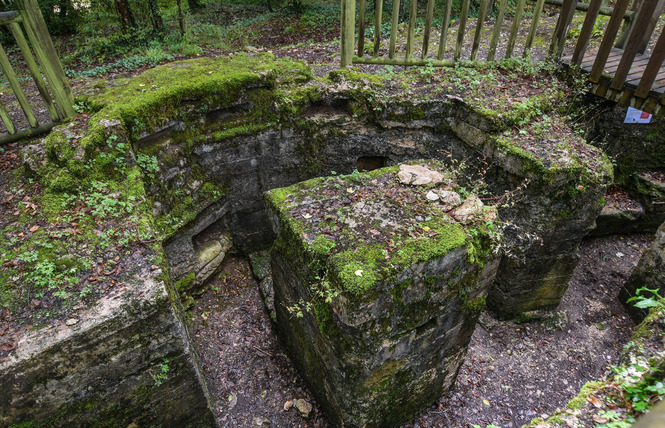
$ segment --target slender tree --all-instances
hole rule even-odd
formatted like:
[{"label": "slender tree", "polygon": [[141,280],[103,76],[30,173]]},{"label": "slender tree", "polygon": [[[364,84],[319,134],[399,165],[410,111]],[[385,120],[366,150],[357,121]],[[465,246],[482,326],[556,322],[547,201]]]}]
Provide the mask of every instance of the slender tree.
[{"label": "slender tree", "polygon": [[114,3],[118,12],[123,32],[127,32],[129,28],[133,28],[136,27],[136,22],[129,5],[128,0],[114,0]]},{"label": "slender tree", "polygon": [[[154,31],[158,34],[164,34],[164,27],[162,18],[159,10],[159,6],[157,0],[148,0],[148,5],[150,10],[151,16],[151,20]],[[177,2],[180,3],[180,0]]]},{"label": "slender tree", "polygon": [[184,15],[182,7],[182,4],[181,0],[177,0],[178,16],[178,20],[179,24],[180,32],[183,36],[185,33],[185,28]]}]

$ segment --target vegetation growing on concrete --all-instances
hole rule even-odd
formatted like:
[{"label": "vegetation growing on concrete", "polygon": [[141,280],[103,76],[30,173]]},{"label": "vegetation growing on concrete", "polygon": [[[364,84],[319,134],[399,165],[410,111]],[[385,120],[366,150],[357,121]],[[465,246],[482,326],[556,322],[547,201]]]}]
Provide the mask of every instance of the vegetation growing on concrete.
[{"label": "vegetation growing on concrete", "polygon": [[[266,196],[272,207],[278,212],[283,230],[277,247],[290,253],[301,251],[312,259],[307,263],[319,270],[319,283],[313,285],[313,294],[330,301],[330,294],[344,292],[360,296],[380,283],[393,283],[395,276],[411,266],[442,258],[452,250],[465,247],[469,263],[483,263],[490,250],[498,251],[500,233],[495,234],[493,244],[487,237],[491,229],[501,227],[493,223],[491,209],[466,224],[458,222],[436,205],[425,198],[426,193],[437,186],[407,186],[400,184],[397,178],[397,166],[364,173],[355,172],[349,175],[340,175],[314,179],[286,188],[271,190]],[[438,161],[427,161],[427,165],[443,173],[446,177],[444,186],[462,192],[454,172]],[[470,310],[476,311],[485,304],[483,299],[468,303]]]},{"label": "vegetation growing on concrete", "polygon": [[[192,108],[198,109],[199,117],[209,111],[233,104],[248,87],[271,88],[279,81],[285,83],[308,80],[308,71],[300,64],[284,60],[273,61],[265,56],[198,60],[191,63],[176,63],[164,68],[152,70],[102,95],[84,98],[90,110],[86,128],[76,123],[55,130],[45,140],[43,149],[35,146],[23,151],[28,167],[16,170],[17,179],[29,183],[31,198],[16,201],[16,221],[2,229],[8,239],[1,242],[2,284],[0,304],[18,316],[19,308],[26,307],[26,322],[37,323],[66,312],[80,301],[89,301],[121,283],[136,267],[120,266],[137,247],[147,249],[155,264],[161,264],[161,241],[192,218],[199,207],[222,197],[224,186],[206,181],[200,175],[192,178],[201,182],[195,192],[184,194],[182,190],[173,193],[172,198],[178,201],[155,224],[145,188],[153,184],[160,167],[159,157],[136,144],[140,136],[174,120],[186,120]],[[185,100],[197,100],[194,106],[187,106]],[[200,76],[198,81],[187,76]]]}]

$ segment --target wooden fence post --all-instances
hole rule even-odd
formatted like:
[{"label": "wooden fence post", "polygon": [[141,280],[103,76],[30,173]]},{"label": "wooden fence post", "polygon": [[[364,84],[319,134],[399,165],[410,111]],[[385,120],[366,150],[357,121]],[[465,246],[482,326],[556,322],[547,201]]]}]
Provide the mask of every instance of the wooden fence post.
[{"label": "wooden fence post", "polygon": [[43,71],[62,114],[66,118],[75,116],[75,112],[73,108],[73,96],[65,74],[63,70],[58,57],[44,20],[36,0],[16,0],[16,5],[21,14],[28,37],[32,43],[36,56],[42,67]]},{"label": "wooden fence post", "polygon": [[552,40],[549,51],[549,55],[555,58],[560,58],[564,46],[567,33],[577,6],[578,0],[564,0],[557,23],[552,38]]},{"label": "wooden fence post", "polygon": [[355,24],[356,2],[355,0],[342,0],[341,15],[341,66],[342,68],[352,64],[355,40]]}]

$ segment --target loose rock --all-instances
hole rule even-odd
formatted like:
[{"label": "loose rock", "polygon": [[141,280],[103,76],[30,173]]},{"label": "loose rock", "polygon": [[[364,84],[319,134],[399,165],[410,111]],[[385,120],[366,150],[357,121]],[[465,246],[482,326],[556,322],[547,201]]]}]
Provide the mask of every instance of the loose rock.
[{"label": "loose rock", "polygon": [[258,416],[253,418],[253,426],[256,427],[269,427],[270,425],[270,420],[267,418],[262,416]]},{"label": "loose rock", "polygon": [[474,195],[472,195],[463,202],[455,211],[452,215],[457,221],[462,222],[466,222],[473,219],[481,214],[484,206],[483,202]]},{"label": "loose rock", "polygon": [[440,203],[443,205],[443,210],[448,211],[457,207],[462,203],[460,195],[454,191],[442,190],[438,189],[436,192],[439,198]]},{"label": "loose rock", "polygon": [[296,401],[296,407],[298,410],[301,416],[305,418],[308,418],[312,410],[312,404],[311,404],[304,399],[301,398]]},{"label": "loose rock", "polygon": [[437,184],[443,182],[444,176],[440,173],[420,165],[401,165],[398,177],[401,183],[405,184],[416,185]]}]

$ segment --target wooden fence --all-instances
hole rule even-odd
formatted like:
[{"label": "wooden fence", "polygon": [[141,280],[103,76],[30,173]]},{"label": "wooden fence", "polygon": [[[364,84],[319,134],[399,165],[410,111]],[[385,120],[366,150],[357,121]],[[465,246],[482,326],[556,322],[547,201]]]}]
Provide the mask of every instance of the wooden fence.
[{"label": "wooden fence", "polygon": [[[532,0],[533,8],[525,38],[518,42],[527,0],[518,0],[511,12],[512,24],[507,23],[507,0],[495,0],[497,9],[492,29],[483,33],[492,0],[480,0],[477,18],[469,18],[470,0],[463,0],[456,30],[450,35],[452,0],[428,0],[425,9],[418,11],[418,0],[410,1],[406,31],[400,31],[400,0],[394,0],[389,34],[382,34],[383,0],[374,1],[373,46],[365,46],[367,0],[359,0],[356,15],[356,0],[342,0],[341,66],[353,64],[387,64],[391,65],[472,66],[476,64],[520,55],[525,57],[531,54],[545,3],[561,7],[555,29],[546,35],[550,38],[548,54],[571,65],[571,69],[588,73],[588,79],[595,84],[591,91],[598,95],[651,112],[661,113],[661,105],[665,105],[665,69],[661,69],[665,56],[665,33],[661,33],[650,56],[643,55],[665,4],[665,0],[632,0],[618,0],[613,8],[603,6],[603,0],[593,0],[589,3],[582,3],[575,0]],[[562,56],[575,11],[585,12],[586,16],[572,54]],[[599,47],[591,51],[588,47],[597,17],[602,14],[610,17]],[[416,45],[416,17],[424,18],[424,27],[421,34],[422,42]],[[443,5],[443,17],[434,20],[435,4]],[[467,35],[467,29],[475,19],[475,29]],[[499,42],[507,38],[507,43],[498,50]],[[509,27],[507,31],[502,28],[506,23]],[[439,29],[438,38],[434,27]],[[515,51],[519,44],[521,51]]]},{"label": "wooden fence", "polygon": [[[665,4],[662,0],[644,0],[633,2],[634,19],[624,26],[624,31],[617,38],[622,22],[622,18],[628,8],[630,0],[618,0],[615,6],[598,49],[588,50],[590,35],[603,0],[592,0],[581,31],[572,54],[563,58],[573,69],[578,69],[587,74],[588,80],[594,84],[590,90],[594,94],[652,113],[663,115],[665,111],[662,107],[665,103],[665,70],[662,65],[665,58],[665,27],[662,30],[649,56],[644,54]],[[566,29],[563,25],[564,13],[575,5],[576,0],[565,0],[557,30],[565,34]]]},{"label": "wooden fence", "polygon": [[0,25],[7,27],[13,36],[22,55],[28,70],[48,111],[51,122],[39,124],[34,112],[31,107],[4,48],[0,45],[0,67],[27,120],[29,127],[19,130],[12,120],[5,105],[0,100],[0,118],[4,124],[8,133],[0,137],[0,143],[5,143],[46,132],[64,119],[75,115],[71,90],[59,60],[36,0],[15,0],[18,11],[0,12]]},{"label": "wooden fence", "polygon": [[[506,14],[507,0],[498,0],[498,12],[485,58],[478,57],[483,38],[483,30],[492,0],[480,0],[479,8],[470,53],[467,59],[461,58],[469,21],[470,0],[463,0],[461,11],[454,40],[448,40],[451,17],[452,0],[445,0],[444,15],[439,26],[438,49],[432,49],[436,42],[433,36],[435,0],[428,0],[426,10],[420,15],[425,17],[425,26],[422,36],[422,46],[415,46],[416,19],[419,13],[417,1],[409,1],[409,18],[403,55],[398,55],[396,47],[398,39],[401,0],[394,0],[391,21],[391,27],[388,52],[381,52],[383,0],[376,0],[375,5],[375,15],[373,35],[373,48],[370,55],[366,55],[364,34],[366,29],[365,14],[367,0],[359,0],[357,55],[354,56],[356,8],[356,0],[342,0],[342,36],[341,45],[342,67],[353,63],[376,64],[451,66],[458,64],[463,66],[482,61],[493,61],[497,59],[497,46],[502,36],[501,30]],[[526,0],[518,0],[503,57],[510,58],[515,54],[515,48],[526,3]],[[536,0],[529,31],[522,49],[522,55],[528,55],[533,43],[545,0]],[[446,50],[450,42],[454,43],[454,51],[451,58],[445,58]]]}]

